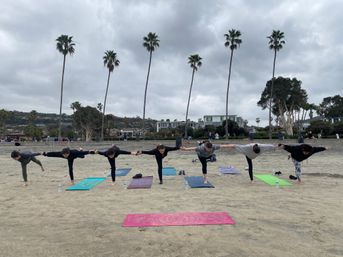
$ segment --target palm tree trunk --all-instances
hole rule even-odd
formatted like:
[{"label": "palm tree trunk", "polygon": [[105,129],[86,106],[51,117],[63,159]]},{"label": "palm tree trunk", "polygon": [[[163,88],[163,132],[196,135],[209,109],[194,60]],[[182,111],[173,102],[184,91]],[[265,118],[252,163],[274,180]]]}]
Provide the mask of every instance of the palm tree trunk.
[{"label": "palm tree trunk", "polygon": [[186,139],[188,137],[187,132],[188,116],[189,107],[191,95],[193,82],[194,78],[195,70],[193,67],[192,76],[191,83],[189,93],[187,108],[186,112],[185,125],[185,132],[184,134]]},{"label": "palm tree trunk", "polygon": [[108,91],[110,78],[110,70],[108,74],[107,85],[105,94],[104,103],[103,109],[102,122],[101,137],[101,141],[105,140],[104,139],[104,122],[105,114],[106,104]]},{"label": "palm tree trunk", "polygon": [[152,51],[150,51],[150,55],[149,62],[148,71],[146,81],[146,83],[144,97],[143,113],[142,128],[144,134],[145,126],[145,114],[146,102],[147,90],[149,78],[151,64],[152,56]]},{"label": "palm tree trunk", "polygon": [[274,79],[275,70],[276,56],[277,51],[275,49],[274,54],[273,68],[272,81],[270,94],[269,105],[269,139],[272,139],[272,135],[271,120],[272,101],[273,97],[273,90],[275,77]]},{"label": "palm tree trunk", "polygon": [[232,62],[233,54],[233,50],[231,49],[230,63],[229,68],[228,83],[227,87],[226,102],[226,119],[225,130],[226,140],[228,140],[228,104],[229,92],[230,82],[231,72]]},{"label": "palm tree trunk", "polygon": [[60,102],[59,120],[59,125],[58,136],[58,140],[61,141],[62,141],[61,135],[62,121],[62,107],[63,93],[64,77],[65,65],[66,59],[66,55],[64,55],[63,62],[62,74],[61,85]]}]

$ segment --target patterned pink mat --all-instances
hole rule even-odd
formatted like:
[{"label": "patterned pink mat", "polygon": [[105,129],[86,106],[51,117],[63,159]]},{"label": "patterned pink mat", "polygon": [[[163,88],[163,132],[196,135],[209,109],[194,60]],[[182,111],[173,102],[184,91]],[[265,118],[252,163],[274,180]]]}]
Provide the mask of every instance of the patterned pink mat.
[{"label": "patterned pink mat", "polygon": [[168,213],[146,214],[128,214],[126,217],[122,226],[125,227],[142,227],[165,226],[178,226],[201,225],[214,225],[231,224],[235,224],[234,220],[225,212],[189,212],[185,213]]}]

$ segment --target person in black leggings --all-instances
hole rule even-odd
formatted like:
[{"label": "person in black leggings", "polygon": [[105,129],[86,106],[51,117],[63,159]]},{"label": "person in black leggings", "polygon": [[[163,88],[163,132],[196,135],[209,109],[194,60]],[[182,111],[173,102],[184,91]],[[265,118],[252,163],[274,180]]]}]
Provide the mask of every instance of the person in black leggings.
[{"label": "person in black leggings", "polygon": [[162,144],[158,144],[157,147],[149,151],[139,151],[138,154],[144,154],[153,155],[155,156],[158,167],[158,174],[160,182],[158,183],[163,184],[163,180],[162,171],[163,168],[162,163],[163,158],[167,156],[168,152],[173,151],[179,150],[181,148],[177,146],[175,147],[169,147]]},{"label": "person in black leggings", "polygon": [[253,143],[251,144],[242,145],[240,144],[232,144],[231,147],[235,149],[239,152],[245,155],[248,165],[249,176],[252,183],[253,179],[253,164],[252,160],[264,153],[274,151],[276,150],[276,146],[272,144],[267,144]]},{"label": "person in black leggings", "polygon": [[16,160],[20,162],[22,167],[22,174],[24,181],[24,186],[27,186],[27,164],[29,164],[31,160],[32,161],[36,163],[40,166],[42,171],[44,171],[44,169],[41,162],[37,159],[34,157],[42,154],[40,153],[33,153],[28,151],[22,152],[20,152],[16,150],[14,150],[13,152],[12,150],[11,157],[15,160]]},{"label": "person in black leggings", "polygon": [[114,185],[116,178],[116,169],[115,158],[116,158],[121,154],[126,154],[137,155],[137,153],[135,152],[130,152],[122,150],[121,150],[116,146],[112,146],[112,147],[106,150],[102,151],[97,150],[94,152],[103,156],[107,157],[109,164],[110,162],[111,169],[111,173],[112,181],[113,185]]},{"label": "person in black leggings", "polygon": [[94,151],[88,151],[76,150],[72,150],[68,148],[65,148],[61,150],[63,151],[55,152],[44,152],[43,155],[49,157],[56,157],[63,158],[67,159],[68,162],[69,172],[70,179],[72,184],[74,184],[73,165],[74,160],[77,158],[84,158],[86,154],[87,155],[91,153],[92,154],[94,154]]},{"label": "person in black leggings", "polygon": [[213,144],[209,141],[205,141],[196,147],[181,147],[180,149],[184,151],[190,151],[195,150],[202,165],[202,171],[204,179],[204,183],[208,183],[207,176],[207,161],[210,160],[213,155],[215,150],[217,150],[221,148],[229,148],[233,147],[231,145],[221,144],[222,145]]}]

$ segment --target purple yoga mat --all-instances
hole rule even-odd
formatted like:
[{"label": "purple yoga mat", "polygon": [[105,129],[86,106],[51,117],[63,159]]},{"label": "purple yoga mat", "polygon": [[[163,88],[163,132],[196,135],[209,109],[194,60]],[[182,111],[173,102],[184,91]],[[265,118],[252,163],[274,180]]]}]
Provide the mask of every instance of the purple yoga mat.
[{"label": "purple yoga mat", "polygon": [[151,187],[153,180],[153,176],[148,176],[137,179],[133,179],[127,188],[128,189],[136,189],[147,188],[151,188]]}]

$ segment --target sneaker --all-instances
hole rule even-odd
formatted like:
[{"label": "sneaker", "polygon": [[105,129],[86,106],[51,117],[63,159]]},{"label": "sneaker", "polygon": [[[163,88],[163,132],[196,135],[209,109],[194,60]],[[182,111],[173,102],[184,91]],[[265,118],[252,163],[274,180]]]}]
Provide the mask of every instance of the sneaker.
[{"label": "sneaker", "polygon": [[293,180],[297,180],[297,177],[292,175],[291,176],[290,174],[289,179]]}]

